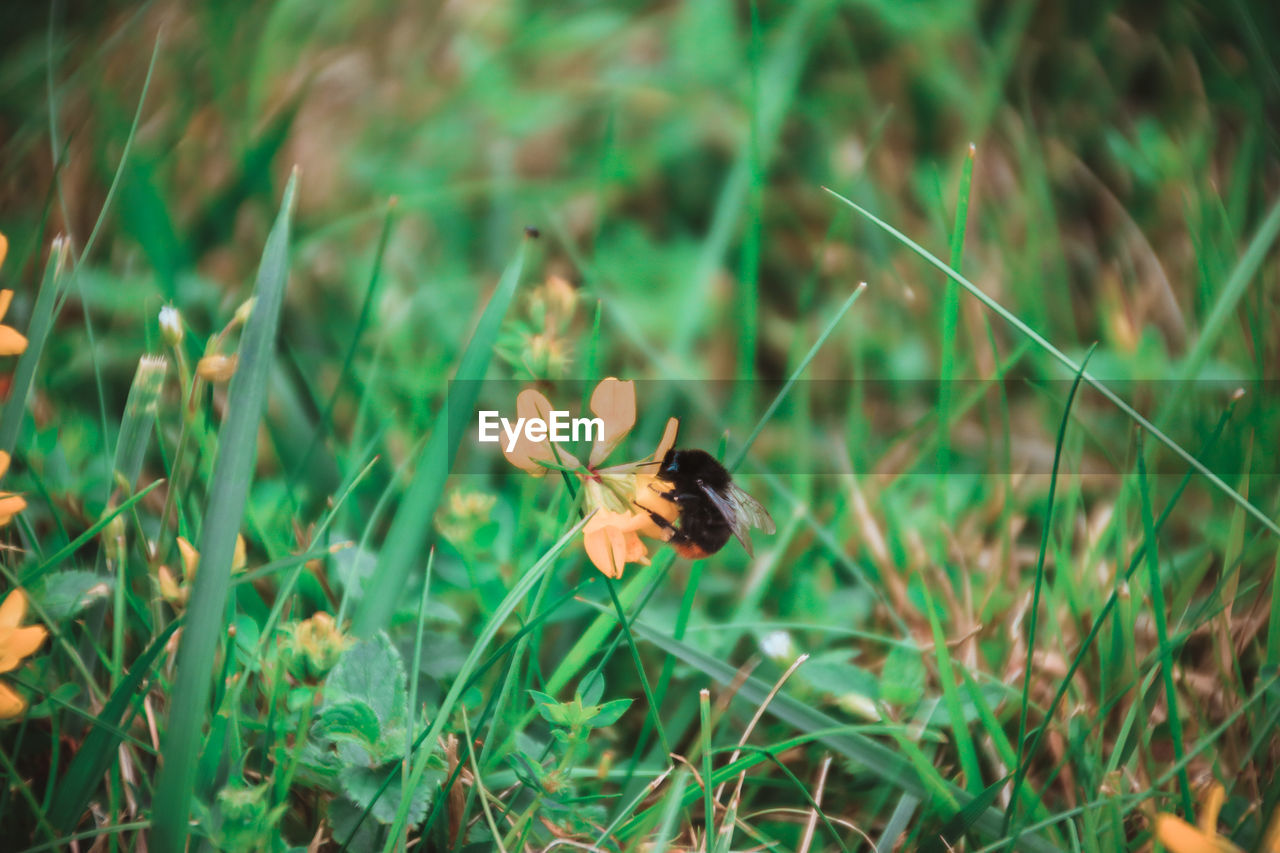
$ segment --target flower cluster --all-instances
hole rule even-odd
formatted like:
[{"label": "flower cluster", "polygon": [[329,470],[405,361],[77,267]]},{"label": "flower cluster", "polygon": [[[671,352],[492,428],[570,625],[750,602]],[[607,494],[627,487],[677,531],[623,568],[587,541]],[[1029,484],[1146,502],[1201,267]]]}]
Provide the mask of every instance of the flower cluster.
[{"label": "flower cluster", "polygon": [[[578,478],[581,483],[585,511],[591,514],[583,530],[583,545],[591,562],[608,577],[621,578],[626,563],[649,564],[648,549],[640,535],[666,542],[671,532],[654,521],[651,511],[671,521],[676,517],[676,507],[661,495],[662,487],[656,483],[655,466],[674,445],[679,421],[669,418],[661,440],[654,453],[637,461],[602,468],[602,464],[632,429],[636,420],[635,383],[608,378],[599,383],[590,397],[589,408],[604,424],[603,434],[596,438],[586,464],[546,438],[536,442],[522,434],[511,450],[503,450],[510,463],[536,477],[544,476],[549,469],[556,468]],[[547,397],[535,389],[526,389],[516,397],[517,417],[546,420],[554,409]]]},{"label": "flower cluster", "polygon": [[496,347],[497,355],[532,379],[556,379],[565,376],[572,359],[572,345],[568,332],[573,321],[579,294],[565,278],[552,274],[530,293],[524,315],[509,321]]}]

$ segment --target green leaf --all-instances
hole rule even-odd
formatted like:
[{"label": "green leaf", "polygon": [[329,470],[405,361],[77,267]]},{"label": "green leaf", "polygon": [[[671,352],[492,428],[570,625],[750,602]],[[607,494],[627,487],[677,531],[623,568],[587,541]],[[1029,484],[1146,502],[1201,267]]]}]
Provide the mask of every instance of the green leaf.
[{"label": "green leaf", "polygon": [[890,650],[882,670],[880,686],[881,697],[884,701],[896,706],[913,706],[925,693],[926,672],[922,658],[918,651],[902,646],[893,646]]},{"label": "green leaf", "polygon": [[597,704],[602,697],[605,684],[603,674],[599,669],[593,669],[579,685],[579,694],[584,704],[589,705]]},{"label": "green leaf", "polygon": [[403,662],[399,652],[383,632],[357,643],[344,653],[325,681],[324,702],[326,707],[353,702],[362,703],[373,711],[381,729],[385,730],[393,721],[402,718],[406,699],[406,677]]},{"label": "green leaf", "polygon": [[328,707],[322,712],[314,730],[314,735],[334,741],[353,741],[367,752],[372,753],[381,733],[378,717],[372,708],[360,701],[349,701]]},{"label": "green leaf", "polygon": [[108,598],[115,583],[114,578],[85,570],[72,570],[53,574],[43,580],[40,601],[48,618],[55,622],[61,622],[75,616],[95,601]]},{"label": "green leaf", "polygon": [[[395,770],[393,765],[378,768],[356,767],[346,768],[340,775],[339,780],[344,793],[361,809],[369,808],[369,814],[382,823],[389,824],[393,822],[401,804],[403,779],[399,772],[395,772],[389,787],[378,797],[379,791],[390,770]],[[443,777],[440,771],[427,771],[413,790],[408,803],[408,824],[413,825],[419,823],[425,818],[427,809]]]},{"label": "green leaf", "polygon": [[529,694],[534,698],[538,712],[542,717],[552,724],[566,727],[572,724],[572,704],[559,702],[549,695],[530,689]]},{"label": "green leaf", "polygon": [[587,726],[594,728],[602,728],[613,724],[626,712],[633,703],[633,699],[621,699],[611,701],[600,706],[596,713],[587,720]]}]

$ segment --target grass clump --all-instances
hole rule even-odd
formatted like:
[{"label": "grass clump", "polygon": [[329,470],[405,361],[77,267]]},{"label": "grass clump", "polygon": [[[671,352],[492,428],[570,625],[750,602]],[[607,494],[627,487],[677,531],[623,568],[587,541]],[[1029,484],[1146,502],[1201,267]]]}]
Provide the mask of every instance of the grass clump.
[{"label": "grass clump", "polygon": [[[815,1],[610,8],[508,4],[168,4],[5,12],[11,49],[0,54],[0,321],[0,593],[0,834],[14,850],[1008,850],[1278,849],[1280,669],[1275,370],[1280,195],[1273,18],[1253,8],[909,5]],[[771,514],[777,530],[690,562],[663,543],[679,510],[658,467],[672,446],[710,451]],[[531,435],[478,441],[478,412],[541,418],[555,403],[601,431],[560,445]]]}]

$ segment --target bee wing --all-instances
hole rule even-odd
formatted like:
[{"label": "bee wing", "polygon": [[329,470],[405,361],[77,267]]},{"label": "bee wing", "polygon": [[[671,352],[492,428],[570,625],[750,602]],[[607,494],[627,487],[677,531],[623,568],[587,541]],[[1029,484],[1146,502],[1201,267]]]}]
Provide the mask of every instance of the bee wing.
[{"label": "bee wing", "polygon": [[742,544],[749,555],[753,556],[753,549],[748,530],[754,526],[769,534],[775,533],[776,528],[771,516],[759,502],[731,481],[723,493],[709,487],[699,479],[698,484],[704,493],[728,522],[734,535]]}]

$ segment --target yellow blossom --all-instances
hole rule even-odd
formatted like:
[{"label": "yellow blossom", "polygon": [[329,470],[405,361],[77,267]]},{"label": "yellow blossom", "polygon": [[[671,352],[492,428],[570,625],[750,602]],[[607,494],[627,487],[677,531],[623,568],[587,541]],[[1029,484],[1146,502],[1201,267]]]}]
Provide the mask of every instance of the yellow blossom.
[{"label": "yellow blossom", "polygon": [[[9,326],[0,325],[0,356],[7,356],[18,355],[24,352],[27,346],[27,338]],[[0,291],[0,320],[6,315],[14,294],[12,290],[5,289]],[[8,241],[4,234],[0,232],[0,266],[2,266],[7,255]]]},{"label": "yellow blossom", "polygon": [[[28,606],[26,593],[19,588],[11,591],[0,605],[0,673],[9,672],[15,669],[42,644],[47,635],[47,630],[41,626],[20,627]],[[0,719],[10,719],[21,715],[27,706],[25,700],[7,684],[0,680]]]},{"label": "yellow blossom", "polygon": [[[0,527],[8,524],[16,514],[22,511],[26,506],[25,500],[17,494],[0,491]],[[0,451],[0,478],[7,472],[10,461],[8,452]]]},{"label": "yellow blossom", "polygon": [[[7,325],[0,325],[0,355],[5,356],[19,355],[25,351],[28,343],[26,337]],[[5,289],[0,291],[0,320],[6,314],[14,294],[12,290]]]},{"label": "yellow blossom", "polygon": [[[1174,815],[1164,813],[1156,814],[1154,822],[1155,836],[1162,846],[1172,853],[1243,853],[1242,849],[1217,832],[1219,814],[1225,798],[1225,791],[1221,784],[1215,781],[1206,788],[1201,797],[1201,809],[1197,825],[1193,825]],[[1257,849],[1263,853],[1280,853],[1280,810],[1272,817],[1261,844]]]},{"label": "yellow blossom", "polygon": [[319,680],[336,664],[343,651],[351,645],[352,640],[339,629],[333,617],[326,612],[317,612],[312,616],[292,626],[287,646],[291,660],[291,668],[298,677],[309,680]]},{"label": "yellow blossom", "polygon": [[631,561],[645,566],[650,563],[647,550],[638,533],[646,522],[652,523],[645,514],[633,512],[615,512],[601,507],[588,520],[583,531],[583,544],[589,558],[600,571],[611,578],[621,578],[625,564]]},{"label": "yellow blossom", "polygon": [[[162,597],[176,606],[185,606],[188,601],[191,587],[199,567],[200,553],[185,537],[177,536],[177,543],[183,567],[183,577],[180,582],[166,565],[161,565],[157,570],[157,581]],[[232,563],[232,573],[242,572],[247,565],[245,540],[241,534],[237,534]]]},{"label": "yellow blossom", "polygon": [[[666,488],[658,484],[653,467],[674,445],[679,421],[670,418],[656,452],[640,460],[607,467],[599,467],[624,439],[636,422],[635,386],[633,382],[607,378],[596,385],[588,407],[604,423],[603,434],[596,437],[587,466],[547,439],[533,442],[522,432],[511,451],[504,451],[510,463],[535,476],[543,476],[551,465],[571,471],[583,484],[584,511],[592,514],[583,529],[583,545],[590,560],[606,577],[621,578],[626,563],[649,564],[648,550],[640,535],[664,541],[670,538],[670,530],[655,523],[650,511],[672,521],[676,516],[676,507],[659,494]],[[517,417],[547,420],[553,407],[544,394],[528,388],[517,397]]]}]

